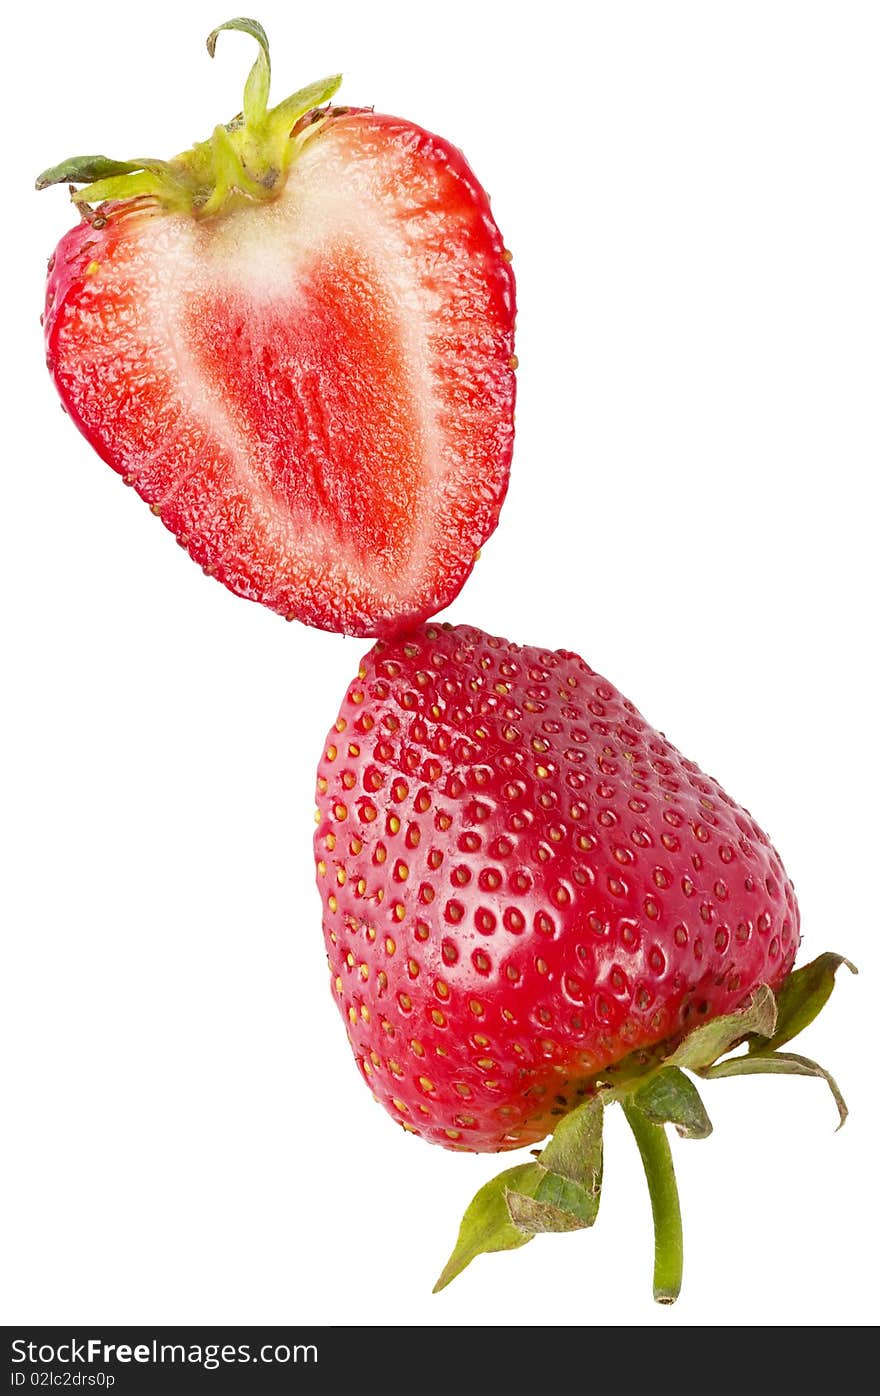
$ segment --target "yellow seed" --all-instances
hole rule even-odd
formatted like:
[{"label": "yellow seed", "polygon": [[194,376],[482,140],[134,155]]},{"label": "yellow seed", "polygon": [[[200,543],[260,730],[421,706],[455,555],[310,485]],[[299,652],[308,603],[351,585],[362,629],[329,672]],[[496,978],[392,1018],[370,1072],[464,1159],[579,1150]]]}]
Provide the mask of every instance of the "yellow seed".
[{"label": "yellow seed", "polygon": [[346,721],[343,717],[339,717],[336,721],[335,726],[336,730],[340,733],[344,731],[347,725]]},{"label": "yellow seed", "polygon": [[405,918],[405,908],[401,903],[397,903],[394,908],[394,916],[396,920],[401,921]]},{"label": "yellow seed", "polygon": [[433,1082],[428,1078],[424,1076],[420,1076],[418,1079],[418,1083],[423,1090],[429,1093],[434,1092],[436,1089]]},{"label": "yellow seed", "polygon": [[476,999],[471,999],[469,1002],[469,1010],[477,1016],[481,1016],[483,1014],[484,1010],[482,1003]]},{"label": "yellow seed", "polygon": [[393,834],[398,834],[400,827],[400,819],[395,815],[390,815],[388,822],[389,831]]},{"label": "yellow seed", "polygon": [[358,1018],[357,1011],[353,1006],[349,1008],[348,1013],[349,1018],[352,1024],[356,1024]]},{"label": "yellow seed", "polygon": [[370,1013],[368,1008],[364,1003],[360,1009],[360,1014],[363,1020],[368,1023],[370,1020]]},{"label": "yellow seed", "polygon": [[337,755],[337,749],[335,745],[332,744],[328,746],[325,754],[328,761],[334,761]]},{"label": "yellow seed", "polygon": [[326,793],[328,786],[327,780],[323,777],[319,777],[317,781],[317,788],[319,793],[322,794]]},{"label": "yellow seed", "polygon": [[334,833],[330,831],[325,838],[325,848],[329,851],[334,851],[336,844],[336,837]]},{"label": "yellow seed", "polygon": [[328,907],[330,911],[335,913],[338,908],[338,904],[337,900],[335,896],[331,894],[328,899]]},{"label": "yellow seed", "polygon": [[418,1040],[413,1039],[410,1043],[411,1048],[416,1055],[423,1056],[425,1055],[425,1049],[422,1043]]},{"label": "yellow seed", "polygon": [[340,867],[337,870],[336,879],[339,886],[343,886],[346,881],[346,873],[344,868]]},{"label": "yellow seed", "polygon": [[343,990],[343,984],[342,980],[340,976],[336,976],[334,981],[334,985],[336,992],[341,994]]},{"label": "yellow seed", "polygon": [[392,1105],[401,1113],[408,1113],[408,1106],[398,1098],[392,1098]]},{"label": "yellow seed", "polygon": [[394,954],[396,950],[396,943],[389,935],[385,940],[385,949],[388,955],[390,956]]},{"label": "yellow seed", "polygon": [[325,876],[327,869],[326,861],[320,860],[317,864],[317,871],[320,876]]},{"label": "yellow seed", "polygon": [[446,1022],[445,1016],[440,1009],[433,1009],[431,1012],[431,1016],[432,1020],[436,1026],[441,1027],[445,1026]]}]

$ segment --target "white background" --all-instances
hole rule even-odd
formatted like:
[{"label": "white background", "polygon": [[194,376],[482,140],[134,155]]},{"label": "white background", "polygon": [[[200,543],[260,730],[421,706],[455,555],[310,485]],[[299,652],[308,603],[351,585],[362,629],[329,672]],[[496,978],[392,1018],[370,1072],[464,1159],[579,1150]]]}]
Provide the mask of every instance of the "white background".
[{"label": "white background", "polygon": [[876,1027],[878,951],[877,689],[878,245],[879,12],[873,3],[545,3],[259,3],[273,46],[275,99],[327,72],[345,71],[342,99],[407,116],[460,144],[489,190],[519,278],[519,408],[514,472],[502,523],[450,616],[525,642],[576,648],[759,818],[778,846],[801,895],[805,958],[833,947],[858,962],[802,1045],[837,1074],[853,1112],[842,1133],[822,1083],[780,1078],[722,1081],[704,1089],[716,1133],[705,1143],[674,1142],[686,1223],[686,1288],[672,1311],[650,1302],[651,1223],[637,1156],[619,1118],[609,1122],[606,1194],[596,1229],[479,1260],[440,1297],[430,1294],[470,1195],[507,1160],[451,1154],[401,1133],[362,1086],[328,987],[311,853],[314,765],[364,644],[290,625],[205,579],[146,508],[90,450],[61,411],[45,371],[38,323],[46,259],[72,217],[63,190],[31,193],[38,170],[74,152],[170,155],[236,112],[253,49],[246,36],[223,35],[212,64],[203,37],[227,16],[220,1],[130,8],[97,0],[88,7],[36,4],[6,20],[3,303],[5,773],[3,1038],[2,1321],[423,1324],[863,1324],[875,1322],[877,1090],[870,1050]]}]

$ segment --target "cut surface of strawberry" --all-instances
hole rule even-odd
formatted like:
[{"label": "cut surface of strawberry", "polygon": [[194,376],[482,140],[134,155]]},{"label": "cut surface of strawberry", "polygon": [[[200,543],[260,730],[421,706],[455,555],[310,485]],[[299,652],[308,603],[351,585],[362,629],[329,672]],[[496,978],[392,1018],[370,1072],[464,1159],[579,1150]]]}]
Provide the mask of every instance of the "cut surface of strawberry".
[{"label": "cut surface of strawberry", "polygon": [[458,593],[496,522],[506,492],[512,451],[515,387],[513,347],[514,283],[509,258],[481,187],[458,149],[409,122],[365,110],[302,105],[336,90],[333,78],[270,111],[251,112],[252,136],[231,157],[224,144],[248,130],[247,90],[243,125],[218,128],[212,140],[171,162],[118,163],[93,156],[48,170],[38,183],[92,180],[77,196],[88,215],[61,240],[50,266],[44,322],[49,368],[68,412],[100,455],[142,496],[198,563],[235,592],[309,625],[361,635],[389,634],[444,607]]}]

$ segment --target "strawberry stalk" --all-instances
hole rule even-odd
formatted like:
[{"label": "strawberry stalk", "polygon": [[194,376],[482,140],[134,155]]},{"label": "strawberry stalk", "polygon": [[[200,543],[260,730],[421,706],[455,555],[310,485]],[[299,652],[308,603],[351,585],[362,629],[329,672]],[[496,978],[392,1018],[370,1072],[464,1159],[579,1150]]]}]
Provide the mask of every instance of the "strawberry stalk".
[{"label": "strawberry stalk", "polygon": [[72,157],[44,171],[35,181],[38,190],[60,183],[85,186],[70,193],[78,207],[118,201],[143,200],[168,211],[204,219],[224,213],[237,206],[267,201],[280,195],[291,168],[303,148],[325,122],[330,112],[316,110],[336,93],[342,76],[334,75],[311,84],[269,109],[268,102],[271,73],[268,40],[262,25],[254,19],[236,18],[219,25],[207,38],[207,49],[213,58],[219,33],[228,30],[243,32],[255,39],[260,50],[245,84],[242,112],[225,124],[217,125],[209,138],[168,161],[152,158],[118,161],[101,155]]},{"label": "strawberry stalk", "polygon": [[630,1100],[625,1099],[621,1102],[624,1114],[635,1138],[642,1160],[651,1202],[655,1243],[653,1288],[654,1298],[658,1303],[672,1304],[680,1293],[683,1271],[683,1235],[680,1203],[670,1145],[663,1125],[654,1123]]},{"label": "strawberry stalk", "polygon": [[708,1080],[761,1073],[796,1074],[823,1078],[831,1089],[842,1125],[848,1112],[835,1078],[808,1057],[778,1051],[815,1018],[832,993],[837,969],[844,964],[855,974],[855,965],[840,955],[827,953],[790,974],[775,993],[766,985],[760,986],[741,1009],[703,1023],[675,1041],[634,1053],[583,1084],[584,1102],[564,1116],[535,1162],[509,1169],[482,1187],[465,1213],[456,1245],[434,1290],[442,1289],[480,1253],[518,1248],[542,1232],[579,1230],[593,1225],[598,1214],[602,1171],[602,1124],[606,1105],[620,1103],[640,1152],[650,1196],[654,1228],[654,1299],[671,1305],[680,1293],[683,1268],[683,1237],[680,1204],[666,1125],[672,1124],[682,1138],[705,1139],[713,1129],[697,1088],[685,1071]]}]

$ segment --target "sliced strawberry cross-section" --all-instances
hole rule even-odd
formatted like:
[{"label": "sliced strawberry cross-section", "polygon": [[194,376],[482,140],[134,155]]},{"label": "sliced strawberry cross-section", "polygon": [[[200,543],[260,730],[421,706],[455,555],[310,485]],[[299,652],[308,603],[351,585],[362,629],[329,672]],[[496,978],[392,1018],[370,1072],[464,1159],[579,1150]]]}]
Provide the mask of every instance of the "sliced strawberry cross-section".
[{"label": "sliced strawberry cross-section", "polygon": [[459,591],[497,520],[507,487],[513,439],[514,373],[514,283],[509,259],[483,191],[459,150],[409,122],[363,110],[315,106],[336,91],[338,78],[315,84],[271,111],[254,96],[258,79],[268,93],[268,52],[263,31],[252,21],[230,21],[259,40],[260,54],[246,88],[244,115],[175,160],[122,163],[95,156],[66,162],[41,176],[37,184],[89,181],[76,197],[84,218],[62,238],[50,266],[45,321],[49,368],[69,413],[100,455],[132,485],[201,565],[233,591],[310,625],[364,635],[390,634],[445,607]]}]

